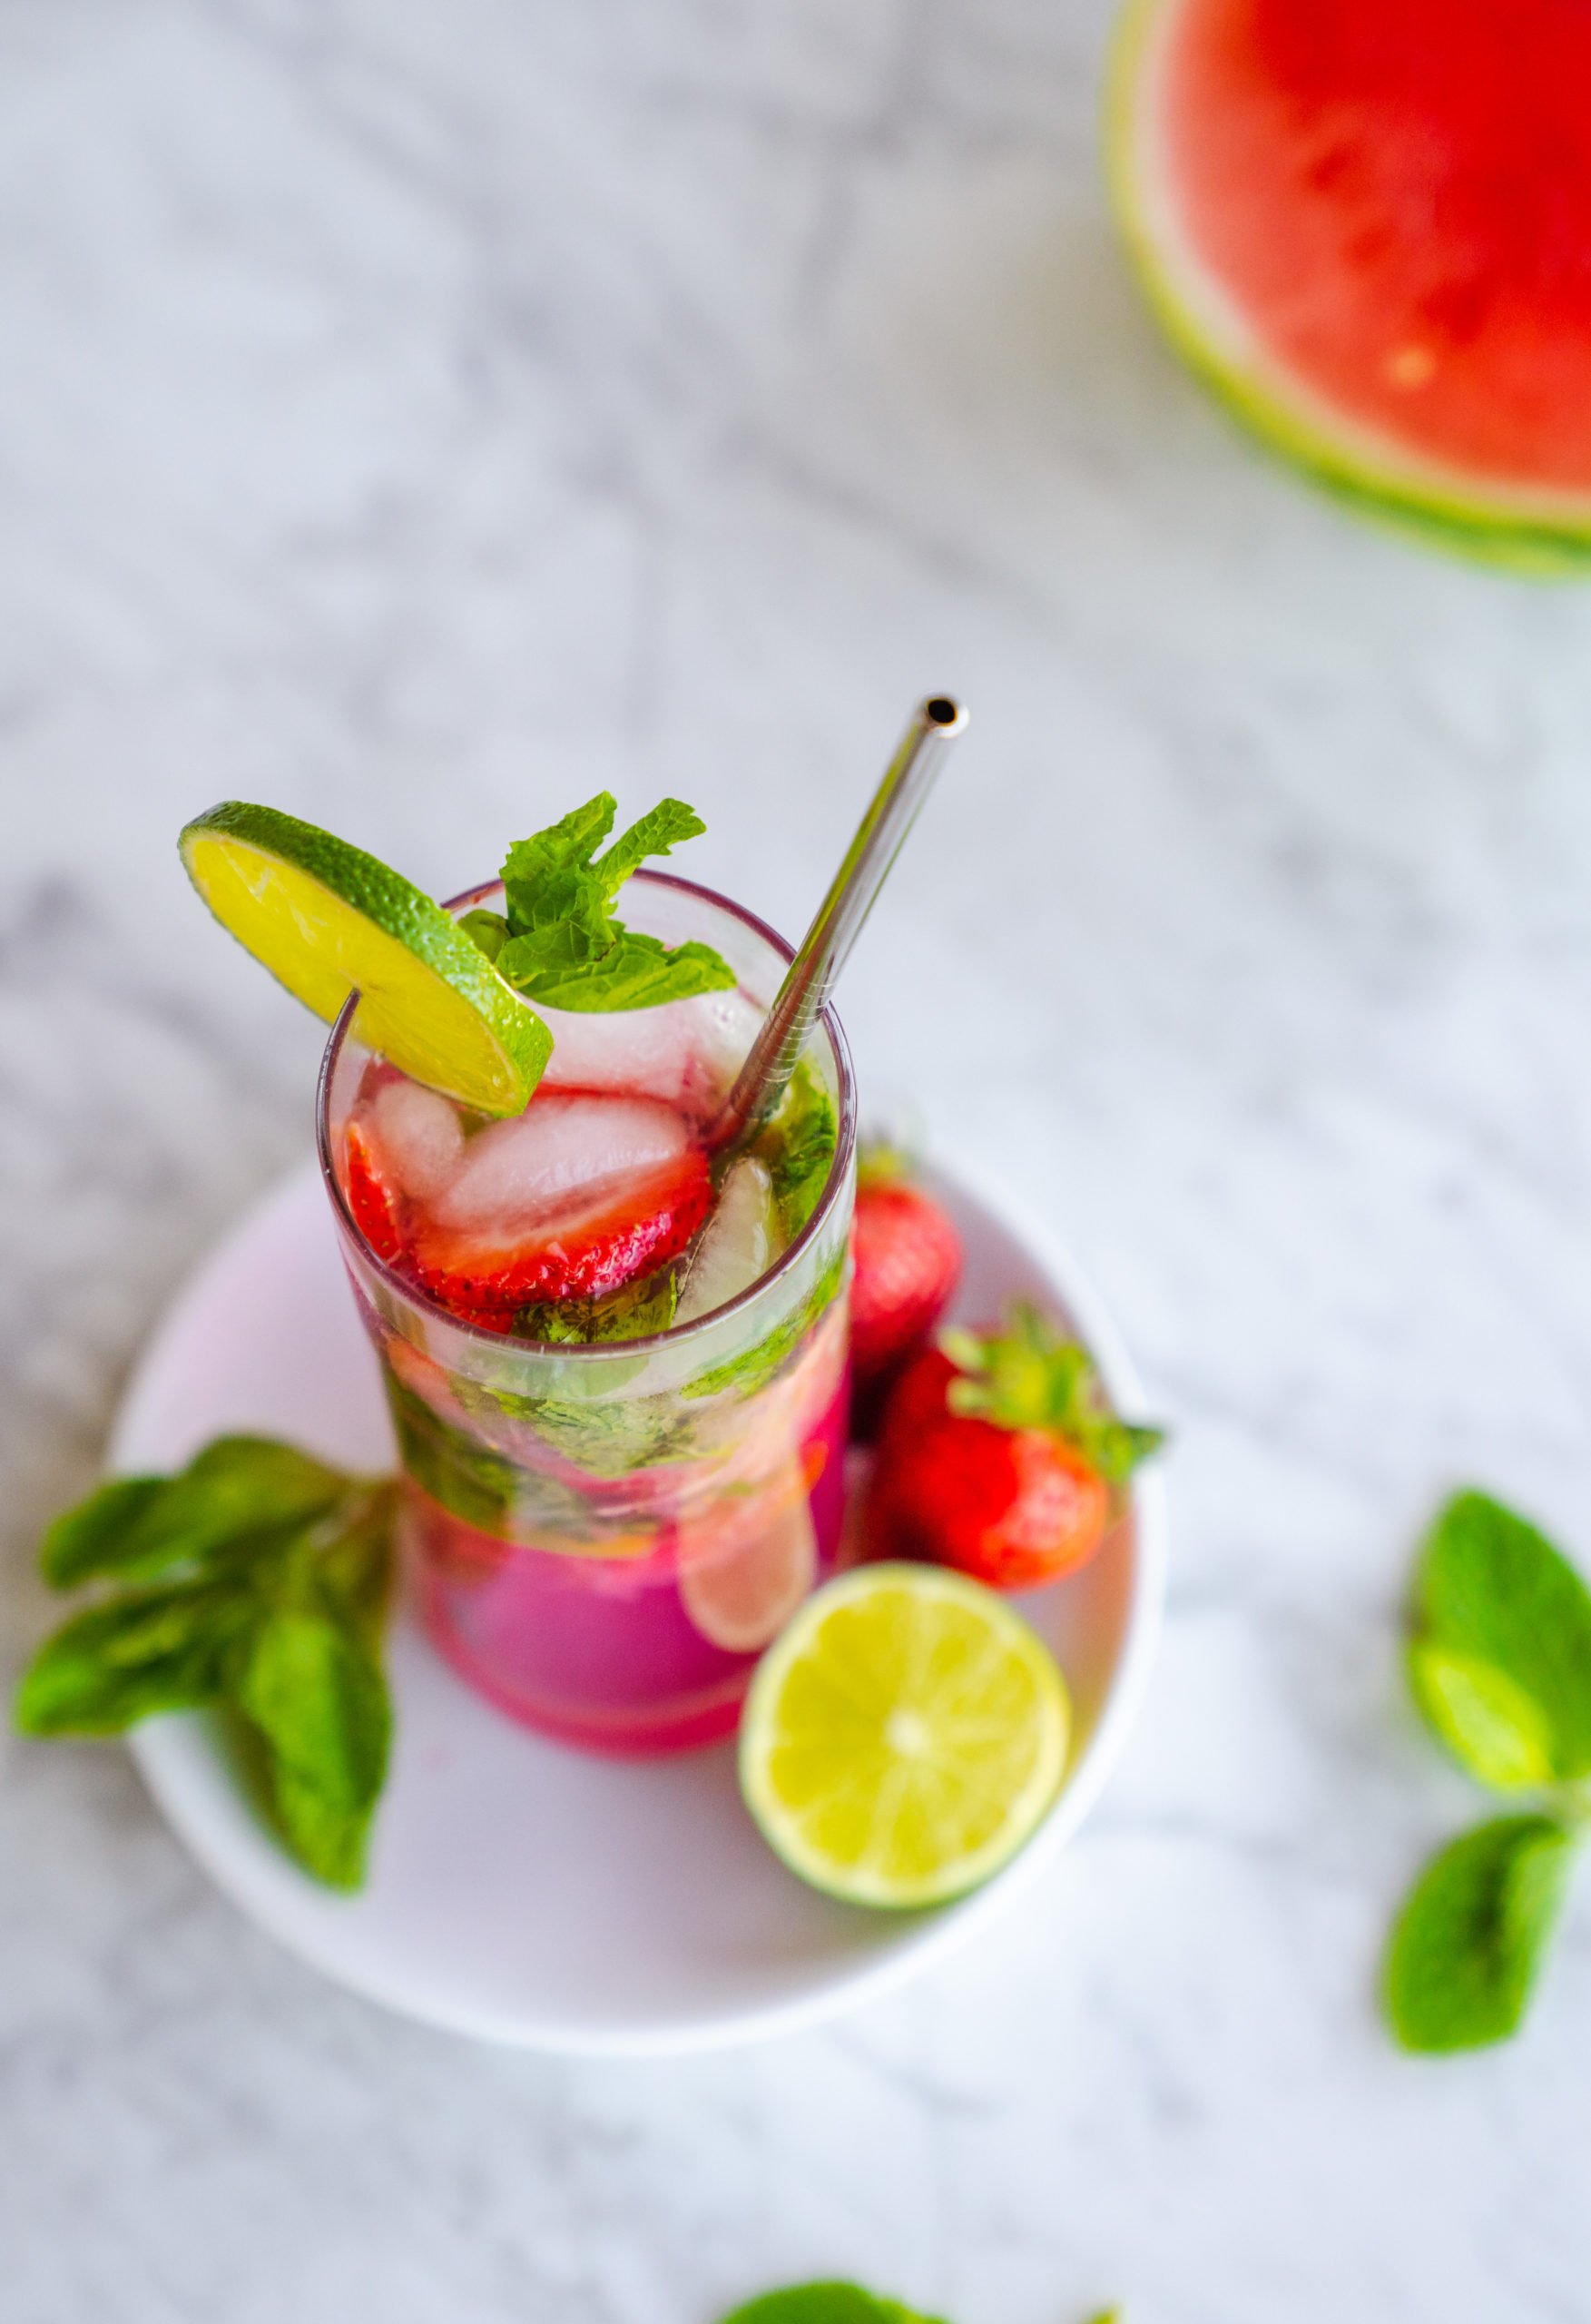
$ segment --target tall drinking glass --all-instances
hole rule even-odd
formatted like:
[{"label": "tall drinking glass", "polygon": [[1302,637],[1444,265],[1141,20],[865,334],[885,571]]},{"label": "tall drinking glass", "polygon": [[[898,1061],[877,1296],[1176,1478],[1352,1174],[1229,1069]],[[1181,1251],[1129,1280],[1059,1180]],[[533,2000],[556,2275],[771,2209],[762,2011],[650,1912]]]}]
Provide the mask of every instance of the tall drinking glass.
[{"label": "tall drinking glass", "polygon": [[[344,1128],[371,1061],[351,1035],[352,1001],[330,1036],[320,1078],[318,1128],[321,1164],[358,1311],[378,1351],[402,1462],[407,1537],[429,1637],[466,1679],[515,1718],[561,1740],[601,1751],[645,1756],[704,1742],[732,1730],[757,1654],[835,1561],[843,1508],[850,1227],[854,1196],[855,1092],[843,1034],[830,1012],[820,1019],[806,1054],[833,1103],[839,1133],[828,1180],[807,1224],[757,1282],[718,1310],[647,1338],[598,1344],[554,1344],[476,1326],[438,1304],[374,1250],[348,1199]],[[791,954],[761,921],[710,891],[667,874],[640,872],[625,891],[626,921],[671,945],[700,938],[730,960],[744,1000],[765,1010]],[[455,900],[455,911],[500,900],[491,885]]]}]

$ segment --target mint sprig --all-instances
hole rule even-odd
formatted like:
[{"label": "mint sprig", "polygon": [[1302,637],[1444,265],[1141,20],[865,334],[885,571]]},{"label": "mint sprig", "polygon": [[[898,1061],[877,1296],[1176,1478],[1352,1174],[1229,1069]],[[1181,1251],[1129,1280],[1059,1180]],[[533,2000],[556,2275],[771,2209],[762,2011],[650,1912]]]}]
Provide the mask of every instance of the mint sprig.
[{"label": "mint sprig", "polygon": [[63,1590],[90,1580],[113,1577],[127,1581],[189,1571],[224,1551],[322,1516],[340,1502],[349,1485],[344,1475],[288,1444],[247,1435],[231,1435],[214,1440],[176,1477],[142,1476],[111,1481],[53,1522],[40,1547],[40,1566],[50,1585]]},{"label": "mint sprig", "polygon": [[502,868],[505,912],[474,910],[460,922],[509,984],[531,1000],[569,1011],[595,1012],[641,1009],[735,985],[735,972],[714,949],[695,940],[670,948],[654,937],[627,929],[611,911],[620,890],[642,863],[702,832],[706,826],[689,805],[666,798],[597,856],[614,822],[617,803],[605,791],[542,832],[512,846]]},{"label": "mint sprig", "polygon": [[1447,2053],[1506,2040],[1522,2023],[1566,1895],[1572,1860],[1591,1807],[1591,1592],[1574,1568],[1534,1526],[1487,1494],[1466,1490],[1445,1505],[1425,1539],[1417,1565],[1406,1660],[1412,1695],[1431,1730],[1465,1771],[1488,1788],[1513,1798],[1522,1811],[1485,1823],[1443,1848],[1419,1878],[1398,1915],[1388,1947],[1383,1984],[1389,2020],[1401,2045],[1417,2053]]},{"label": "mint sprig", "polygon": [[14,1706],[18,1728],[34,1736],[113,1735],[155,1713],[213,1708],[228,1719],[243,1768],[282,1839],[308,1871],[345,1889],[361,1881],[370,1826],[385,1777],[392,1722],[379,1647],[390,1579],[394,1486],[385,1479],[349,1475],[274,1440],[234,1434],[213,1441],[180,1474],[113,1480],[56,1521],[40,1548],[44,1576],[57,1590],[97,1584],[96,1600],[46,1638],[22,1678]]}]

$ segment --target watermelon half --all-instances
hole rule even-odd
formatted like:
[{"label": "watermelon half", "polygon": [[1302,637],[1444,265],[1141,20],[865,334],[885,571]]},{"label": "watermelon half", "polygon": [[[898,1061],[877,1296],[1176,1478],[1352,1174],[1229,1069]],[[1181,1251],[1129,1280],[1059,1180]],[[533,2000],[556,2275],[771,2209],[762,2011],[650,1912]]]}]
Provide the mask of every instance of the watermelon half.
[{"label": "watermelon half", "polygon": [[1119,36],[1111,94],[1112,180],[1129,244],[1160,317],[1182,351],[1252,427],[1333,489],[1442,543],[1522,570],[1561,573],[1591,564],[1591,0],[1133,0]]}]

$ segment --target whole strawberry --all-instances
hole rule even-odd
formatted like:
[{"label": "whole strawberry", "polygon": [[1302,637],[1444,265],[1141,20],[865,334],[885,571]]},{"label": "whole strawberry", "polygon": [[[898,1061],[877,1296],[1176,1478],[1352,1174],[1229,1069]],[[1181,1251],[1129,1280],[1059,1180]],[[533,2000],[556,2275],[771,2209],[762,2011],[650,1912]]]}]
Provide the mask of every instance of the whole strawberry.
[{"label": "whole strawberry", "polygon": [[1109,1411],[1090,1355],[1029,1305],[1018,1305],[999,1333],[949,1332],[912,1363],[887,1405],[869,1511],[870,1553],[940,1562],[997,1588],[1023,1590],[1074,1572],[1095,1552],[1109,1528],[1120,1483],[1163,1441],[1161,1431],[1123,1423]]},{"label": "whole strawberry", "polygon": [[961,1274],[962,1248],[956,1229],[941,1207],[909,1178],[903,1158],[891,1149],[875,1149],[863,1155],[856,1198],[850,1315],[854,1433],[860,1442],[871,1441],[889,1388],[945,1313]]}]

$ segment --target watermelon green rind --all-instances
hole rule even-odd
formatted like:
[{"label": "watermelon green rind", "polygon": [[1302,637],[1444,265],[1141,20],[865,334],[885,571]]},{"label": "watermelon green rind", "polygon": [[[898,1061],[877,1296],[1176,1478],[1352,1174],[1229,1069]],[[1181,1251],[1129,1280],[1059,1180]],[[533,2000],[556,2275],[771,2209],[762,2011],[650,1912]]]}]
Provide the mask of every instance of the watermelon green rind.
[{"label": "watermelon green rind", "polygon": [[1591,499],[1510,492],[1403,452],[1284,373],[1246,332],[1241,317],[1190,251],[1179,254],[1170,205],[1158,202],[1151,124],[1158,40],[1187,0],[1128,0],[1117,24],[1106,83],[1106,172],[1118,225],[1150,305],[1168,338],[1187,364],[1251,431],[1328,492],[1398,533],[1527,578],[1582,576],[1591,566]]}]

